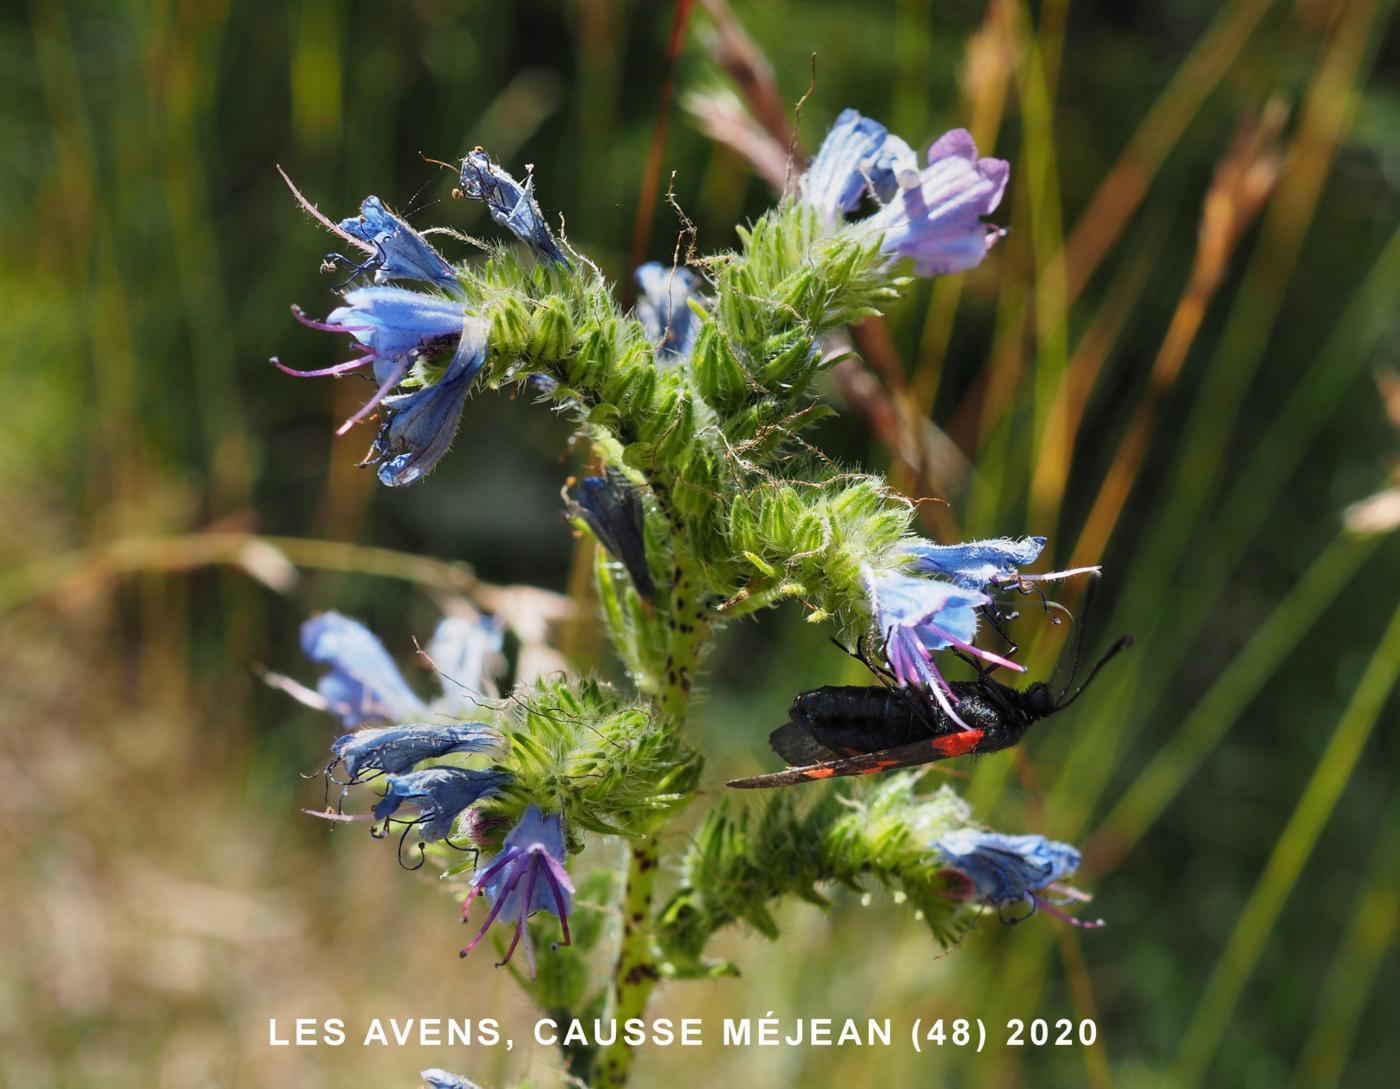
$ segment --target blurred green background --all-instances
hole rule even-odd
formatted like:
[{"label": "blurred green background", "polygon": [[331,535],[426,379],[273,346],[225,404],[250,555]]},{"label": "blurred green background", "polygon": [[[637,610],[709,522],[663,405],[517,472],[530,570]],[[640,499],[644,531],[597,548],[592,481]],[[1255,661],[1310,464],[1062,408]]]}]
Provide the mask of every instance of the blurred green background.
[{"label": "blurred green background", "polygon": [[[430,878],[400,874],[389,849],[296,815],[321,789],[296,777],[319,762],[332,727],[259,684],[259,664],[307,676],[294,637],[307,612],[334,607],[370,621],[404,662],[469,576],[574,594],[579,614],[551,634],[582,668],[608,670],[557,492],[572,462],[566,423],[521,399],[475,398],[452,452],[428,484],[391,492],[354,467],[366,440],[331,434],[362,393],[355,383],[296,382],[266,365],[325,366],[335,349],[290,319],[288,303],[324,312],[334,283],[316,270],[331,241],[292,203],[274,163],[336,219],[374,192],[424,225],[487,232],[481,209],[448,200],[452,182],[418,153],[449,160],[480,143],[513,170],[534,163],[540,202],[610,277],[625,282],[641,203],[648,259],[671,256],[681,221],[664,200],[644,200],[657,115],[669,118],[658,175],[713,252],[773,197],[746,157],[712,137],[766,102],[769,153],[816,70],[798,139],[810,151],[840,108],[854,105],[918,144],[957,124],[1012,164],[1005,239],[973,274],[915,288],[884,325],[859,331],[864,363],[832,383],[841,412],[820,439],[841,460],[882,468],[925,504],[931,534],[1049,533],[1056,563],[1104,561],[1090,642],[1130,630],[1140,642],[1086,698],[1009,758],[976,763],[965,791],[987,823],[1078,841],[1103,931],[1079,933],[1045,916],[1015,928],[988,920],[946,957],[888,896],[787,909],[783,941],[727,935],[743,979],[663,987],[653,1013],[674,1016],[982,1017],[995,1037],[1008,1017],[1096,1017],[1096,1047],[912,1051],[646,1050],[636,1084],[1061,1086],[1394,1084],[1400,810],[1395,791],[1400,548],[1383,530],[1394,522],[1400,269],[1400,80],[1391,0],[1147,4],[779,0],[734,6],[755,47],[741,92],[733,17],[715,3],[695,4],[671,66],[672,5],[598,0],[557,3],[28,3],[0,16],[0,279],[9,325],[0,533],[1,864],[0,1083],[11,1087],[412,1086],[421,1066],[447,1065],[492,1086],[526,1075],[552,1084],[556,1056],[528,1043],[531,1010],[489,963],[457,961],[453,904]],[[726,774],[766,765],[763,739],[798,689],[859,678],[821,632],[783,611],[727,630],[711,662],[697,724],[712,798]],[[513,1053],[266,1047],[267,1017],[497,1016],[518,1039]],[[1028,606],[1021,633],[1047,673],[1064,635]]]}]

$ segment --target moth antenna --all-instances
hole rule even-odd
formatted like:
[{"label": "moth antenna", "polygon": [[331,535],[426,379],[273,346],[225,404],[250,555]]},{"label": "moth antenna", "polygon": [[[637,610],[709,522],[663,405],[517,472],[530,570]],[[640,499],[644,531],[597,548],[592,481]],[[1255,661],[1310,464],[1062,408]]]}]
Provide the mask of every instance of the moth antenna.
[{"label": "moth antenna", "polygon": [[1093,666],[1083,683],[1067,698],[1062,697],[1056,702],[1055,711],[1063,710],[1080,697],[1104,666],[1121,652],[1133,644],[1135,638],[1131,635],[1125,634],[1118,638]]},{"label": "moth antenna", "polygon": [[[1073,686],[1077,675],[1088,626],[1087,622],[1097,590],[1099,575],[1094,573],[1090,578],[1085,595],[1079,623],[1079,628],[1075,638],[1075,646],[1071,662],[1070,674],[1056,701],[1057,707],[1068,705],[1062,701]],[[1066,609],[1066,613],[1073,622],[1073,617]]]}]

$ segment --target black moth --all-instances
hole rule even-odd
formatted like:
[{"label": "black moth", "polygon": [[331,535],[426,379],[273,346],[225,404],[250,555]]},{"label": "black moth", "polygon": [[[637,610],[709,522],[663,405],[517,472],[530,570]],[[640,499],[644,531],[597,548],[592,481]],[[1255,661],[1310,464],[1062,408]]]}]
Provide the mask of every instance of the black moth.
[{"label": "black moth", "polygon": [[1104,665],[1133,641],[1129,635],[1119,638],[1095,665],[1083,684],[1071,694],[1073,677],[1057,696],[1046,682],[1037,682],[1019,690],[984,676],[951,684],[959,713],[969,729],[962,729],[926,691],[883,686],[828,686],[798,694],[790,707],[790,721],[772,732],[769,744],[790,766],[783,771],[729,781],[734,788],[763,788],[857,774],[868,774],[937,761],[969,753],[990,753],[1016,745],[1034,723],[1070,705],[1084,690]]}]

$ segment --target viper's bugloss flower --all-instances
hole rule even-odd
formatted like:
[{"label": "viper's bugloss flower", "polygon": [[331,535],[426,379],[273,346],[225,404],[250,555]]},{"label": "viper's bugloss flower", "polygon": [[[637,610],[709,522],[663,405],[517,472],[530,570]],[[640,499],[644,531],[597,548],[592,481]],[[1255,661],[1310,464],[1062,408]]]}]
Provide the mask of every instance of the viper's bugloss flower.
[{"label": "viper's bugloss flower", "polygon": [[913,258],[917,273],[926,276],[943,275],[974,268],[1004,231],[981,220],[998,207],[1009,177],[1009,164],[1003,160],[979,156],[972,136],[961,128],[942,135],[928,150],[926,167],[920,172],[917,184],[900,188],[887,203],[859,226],[882,234],[881,250],[893,256]]},{"label": "viper's bugloss flower", "polygon": [[476,896],[484,893],[492,903],[491,910],[477,933],[460,954],[465,957],[480,943],[494,922],[514,925],[515,931],[501,964],[508,962],[522,941],[531,977],[535,971],[534,954],[527,927],[528,917],[541,909],[559,917],[563,945],[571,944],[568,923],[573,885],[564,866],[565,852],[561,815],[557,814],[542,815],[538,807],[530,806],[505,839],[501,851],[475,876],[462,908],[464,922]]},{"label": "viper's bugloss flower", "polygon": [[651,600],[655,595],[655,588],[647,562],[644,533],[644,514],[639,492],[622,474],[610,469],[605,476],[584,477],[578,484],[578,501],[572,505],[571,514],[582,519],[605,549],[624,565],[638,594],[644,599]]},{"label": "viper's bugloss flower", "polygon": [[[1007,835],[964,828],[944,835],[933,841],[932,846],[944,863],[967,880],[969,896],[1001,910],[1007,906],[1026,905],[1032,915],[1039,907],[1078,926],[1095,927],[1103,925],[1101,920],[1091,922],[1074,919],[1053,906],[1068,899],[1087,900],[1087,895],[1056,883],[1073,872],[1080,865],[1080,852],[1073,846],[1037,835]],[[1063,898],[1054,902],[1044,895],[1047,889]]]},{"label": "viper's bugloss flower", "polygon": [[689,300],[700,296],[700,279],[688,269],[679,267],[666,267],[657,262],[650,262],[637,268],[635,277],[642,294],[636,305],[636,316],[657,348],[657,359],[662,362],[687,360],[691,355],[700,326],[700,320],[691,308]]},{"label": "viper's bugloss flower", "polygon": [[1019,568],[1035,562],[1046,544],[1046,537],[1033,536],[1019,539],[1002,538],[941,545],[923,541],[906,543],[902,549],[910,558],[909,568],[919,573],[946,579],[965,589],[983,590],[995,582],[1012,580],[1017,576]]},{"label": "viper's bugloss flower", "polygon": [[420,1071],[420,1076],[430,1089],[480,1089],[475,1083],[463,1077],[437,1068]]},{"label": "viper's bugloss flower", "polygon": [[[388,412],[366,464],[378,464],[380,480],[391,487],[415,482],[428,472],[451,444],[468,390],[486,358],[486,325],[466,316],[459,300],[383,284],[392,280],[420,280],[460,297],[463,288],[457,274],[426,239],[372,195],[362,202],[360,215],[332,224],[292,186],[303,206],[329,229],[370,254],[361,265],[335,254],[358,271],[373,271],[376,286],[352,289],[324,321],[311,320],[293,306],[294,317],[311,328],[350,335],[362,353],[345,362],[314,370],[294,370],[273,359],[280,370],[298,377],[340,376],[370,365],[378,387],[366,403],[337,430],[342,435],[384,403]],[[423,383],[432,366],[444,363],[443,372],[434,382],[394,395],[401,382]]]},{"label": "viper's bugloss flower", "polygon": [[459,314],[460,336],[452,360],[439,378],[430,385],[412,392],[383,398],[390,415],[377,436],[368,463],[378,465],[378,478],[386,486],[402,486],[414,483],[429,472],[448,449],[459,425],[465,401],[473,382],[486,360],[488,327],[485,322],[469,318],[462,321]]},{"label": "viper's bugloss flower", "polygon": [[360,214],[341,221],[340,229],[370,247],[373,255],[358,269],[373,272],[376,283],[401,279],[421,280],[452,291],[460,291],[460,282],[454,270],[429,242],[402,219],[387,210],[380,198],[371,195],[362,202]]},{"label": "viper's bugloss flower", "polygon": [[431,841],[449,838],[459,815],[478,801],[499,792],[513,777],[505,771],[468,769],[447,766],[439,766],[399,775],[386,776],[386,793],[374,807],[374,818],[387,821],[405,805],[417,807],[418,815],[410,824],[415,824],[422,839]]},{"label": "viper's bugloss flower", "polygon": [[393,775],[407,771],[420,762],[454,753],[482,753],[497,749],[503,742],[501,734],[487,724],[467,722],[447,724],[413,724],[403,726],[368,728],[338,737],[332,744],[331,750],[337,762],[343,763],[351,782],[361,782],[366,772],[381,772]]},{"label": "viper's bugloss flower", "polygon": [[476,615],[471,617],[446,617],[440,621],[426,649],[426,654],[438,675],[443,695],[433,702],[433,711],[451,715],[469,716],[478,712],[481,703],[495,695],[494,676],[498,669],[504,644],[505,624],[494,616]]},{"label": "viper's bugloss flower", "polygon": [[300,631],[303,650],[313,661],[331,666],[312,692],[284,677],[272,675],[270,681],[310,707],[336,715],[347,728],[366,722],[407,723],[435,714],[460,718],[475,713],[482,699],[492,692],[491,672],[503,641],[503,626],[492,617],[443,618],[429,643],[428,654],[438,673],[443,694],[428,705],[410,688],[379,639],[362,624],[334,611],[305,620]]},{"label": "viper's bugloss flower", "polygon": [[336,612],[326,612],[305,621],[300,629],[303,652],[314,661],[331,666],[330,671],[319,679],[316,689],[325,702],[324,709],[338,716],[348,728],[367,721],[385,721],[400,722],[423,717],[429,708],[409,687],[381,642],[363,625]]},{"label": "viper's bugloss flower", "polygon": [[921,685],[929,689],[952,720],[968,728],[953,708],[958,699],[935,665],[932,653],[950,647],[1021,672],[1024,667],[973,644],[978,622],[977,610],[991,602],[986,594],[945,581],[897,574],[876,574],[867,570],[864,578],[871,614],[882,641],[886,659],[900,686]]},{"label": "viper's bugloss flower", "polygon": [[331,312],[323,323],[309,319],[295,306],[292,313],[303,324],[319,330],[350,335],[360,344],[362,354],[348,361],[325,368],[301,372],[285,366],[274,358],[273,363],[282,371],[297,377],[339,376],[370,364],[379,387],[367,402],[337,430],[341,435],[373,412],[405,378],[416,362],[444,358],[451,352],[454,362],[463,354],[459,342],[463,338],[464,324],[473,324],[464,315],[460,304],[444,298],[388,285],[353,289],[344,295],[344,304]]},{"label": "viper's bugloss flower", "polygon": [[569,262],[558,246],[533,193],[533,176],[528,173],[523,186],[509,173],[495,163],[483,149],[477,147],[463,159],[460,171],[460,192],[469,198],[483,202],[494,220],[532,248],[537,255],[568,267]]},{"label": "viper's bugloss flower", "polygon": [[899,137],[890,135],[883,124],[847,108],[839,115],[800,182],[802,201],[814,208],[830,223],[838,222],[843,214],[858,210],[863,196],[869,191],[882,202],[890,200],[901,186],[916,184],[918,179],[917,159],[907,144]]}]

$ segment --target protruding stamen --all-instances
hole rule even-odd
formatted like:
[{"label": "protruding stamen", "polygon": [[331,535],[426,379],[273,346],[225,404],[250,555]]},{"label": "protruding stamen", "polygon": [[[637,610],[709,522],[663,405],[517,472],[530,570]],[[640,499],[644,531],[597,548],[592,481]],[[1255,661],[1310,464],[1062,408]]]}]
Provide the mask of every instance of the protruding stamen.
[{"label": "protruding stamen", "polygon": [[373,328],[367,325],[352,326],[326,323],[307,317],[304,310],[298,305],[294,304],[290,308],[293,316],[298,322],[309,328],[324,332],[353,334],[355,333]]},{"label": "protruding stamen", "polygon": [[[520,912],[511,941],[501,961],[495,967],[500,967],[509,962],[527,929],[531,903],[538,871],[532,858],[526,857],[527,876],[522,896]],[[526,935],[527,949],[530,941]]]},{"label": "protruding stamen", "polygon": [[502,888],[497,896],[487,917],[478,932],[461,951],[460,956],[464,957],[470,954],[484,937],[502,910],[510,894],[525,875],[525,871],[521,870],[510,877]]},{"label": "protruding stamen", "polygon": [[402,379],[408,370],[408,358],[404,357],[397,361],[394,370],[365,405],[336,430],[337,436],[343,436],[356,424],[368,417],[378,405]]},{"label": "protruding stamen", "polygon": [[352,371],[374,361],[377,357],[373,353],[338,364],[329,367],[310,370],[299,370],[289,367],[281,362],[277,357],[271,357],[269,361],[279,370],[286,374],[297,377],[316,377],[335,376]]},{"label": "protruding stamen", "polygon": [[961,639],[954,634],[934,624],[926,623],[924,627],[964,652],[971,655],[1011,669],[1017,672],[1026,672],[1026,667],[990,651],[978,647]]},{"label": "protruding stamen", "polygon": [[1044,898],[1035,897],[1037,906],[1053,916],[1074,926],[1084,929],[1096,929],[1106,926],[1106,921],[1102,919],[1090,920],[1081,920],[1061,910]]}]

